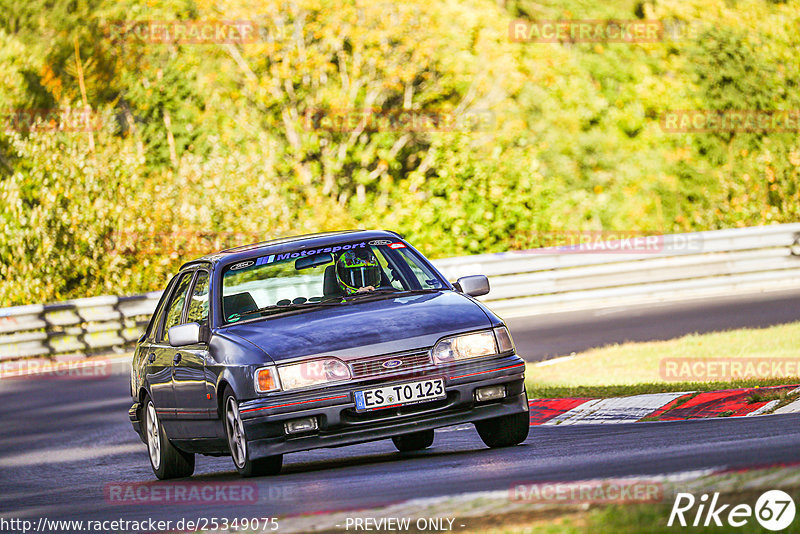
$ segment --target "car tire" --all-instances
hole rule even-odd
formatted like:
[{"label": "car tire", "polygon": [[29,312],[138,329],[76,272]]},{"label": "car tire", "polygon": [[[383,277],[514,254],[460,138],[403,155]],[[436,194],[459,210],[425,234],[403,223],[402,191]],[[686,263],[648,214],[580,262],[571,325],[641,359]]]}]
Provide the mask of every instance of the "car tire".
[{"label": "car tire", "polygon": [[148,394],[144,400],[144,432],[151,468],[158,479],[163,480],[188,477],[192,476],[195,468],[195,454],[184,452],[178,449],[170,442],[162,424],[159,419],[153,402]]},{"label": "car tire", "polygon": [[409,452],[421,450],[431,446],[434,440],[434,430],[427,430],[393,437],[392,440],[396,448],[401,452]]},{"label": "car tire", "polygon": [[276,475],[280,472],[282,467],[283,455],[276,455],[258,459],[251,459],[244,428],[236,399],[231,390],[227,390],[224,397],[223,410],[223,419],[229,448],[235,467],[241,476],[246,477]]},{"label": "car tire", "polygon": [[488,447],[495,448],[513,446],[522,443],[528,436],[530,425],[530,417],[528,411],[476,422],[474,424],[482,440]]}]

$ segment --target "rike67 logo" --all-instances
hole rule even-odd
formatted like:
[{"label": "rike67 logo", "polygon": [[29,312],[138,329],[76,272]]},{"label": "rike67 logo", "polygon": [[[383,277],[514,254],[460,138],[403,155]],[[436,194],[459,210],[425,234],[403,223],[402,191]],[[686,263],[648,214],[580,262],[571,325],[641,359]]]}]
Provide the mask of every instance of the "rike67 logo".
[{"label": "rike67 logo", "polygon": [[703,494],[697,499],[691,493],[678,493],[670,514],[667,526],[671,527],[675,524],[685,527],[690,526],[699,527],[720,526],[743,527],[748,525],[753,518],[765,529],[773,531],[779,531],[788,527],[795,518],[796,511],[795,504],[791,496],[781,490],[770,490],[760,496],[753,507],[747,504],[719,504],[719,493]]}]

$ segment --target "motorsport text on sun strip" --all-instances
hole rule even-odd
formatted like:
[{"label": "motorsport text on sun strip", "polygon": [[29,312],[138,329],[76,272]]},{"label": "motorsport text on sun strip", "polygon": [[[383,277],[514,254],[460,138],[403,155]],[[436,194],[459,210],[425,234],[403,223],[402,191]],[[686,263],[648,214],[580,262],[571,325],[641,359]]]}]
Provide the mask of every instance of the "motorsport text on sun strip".
[{"label": "motorsport text on sun strip", "polygon": [[360,248],[365,248],[367,244],[366,242],[353,244],[341,245],[316,249],[304,250],[296,252],[290,252],[260,257],[256,263],[258,265],[302,257],[324,253],[330,253],[334,254],[341,251],[345,251]]}]

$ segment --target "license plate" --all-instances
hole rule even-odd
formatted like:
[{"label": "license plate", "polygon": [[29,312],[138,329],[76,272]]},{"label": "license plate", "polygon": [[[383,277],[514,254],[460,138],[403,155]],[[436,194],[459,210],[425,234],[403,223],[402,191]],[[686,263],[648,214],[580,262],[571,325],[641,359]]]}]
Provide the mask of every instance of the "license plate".
[{"label": "license plate", "polygon": [[361,412],[423,402],[443,399],[447,396],[445,391],[443,379],[439,378],[401,384],[390,385],[372,389],[355,392],[356,411]]}]

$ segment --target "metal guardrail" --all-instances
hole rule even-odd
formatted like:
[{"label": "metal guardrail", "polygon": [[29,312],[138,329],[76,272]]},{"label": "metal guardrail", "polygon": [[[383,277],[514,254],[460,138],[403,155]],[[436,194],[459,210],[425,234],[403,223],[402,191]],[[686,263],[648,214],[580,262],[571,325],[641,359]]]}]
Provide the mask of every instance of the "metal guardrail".
[{"label": "metal guardrail", "polygon": [[[576,246],[538,249],[435,260],[434,264],[451,280],[470,274],[487,274],[493,291],[481,299],[502,316],[543,313],[605,306],[634,302],[646,302],[787,287],[800,287],[800,223],[661,236],[635,237],[614,241],[586,242],[582,238]],[[32,305],[0,309],[0,360],[74,353],[85,354],[124,349],[135,342],[156,305],[160,291],[128,297],[103,296],[47,305]]]},{"label": "metal guardrail", "polygon": [[601,243],[444,259],[434,262],[451,280],[467,274],[483,273],[490,278],[492,291],[481,300],[504,317],[603,307],[619,304],[651,302],[793,287],[800,287],[800,223],[780,225],[658,236],[649,245],[640,243],[637,250],[628,253],[624,242]]},{"label": "metal guardrail", "polygon": [[75,353],[87,354],[121,349],[134,343],[146,325],[160,297],[160,291],[147,294],[127,297],[104,296],[67,301],[60,303],[45,305],[38,304],[0,309],[0,361],[25,357]]}]

